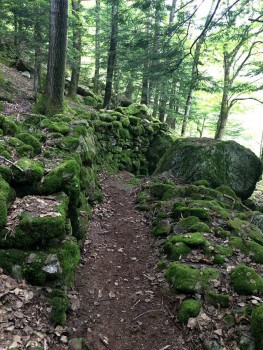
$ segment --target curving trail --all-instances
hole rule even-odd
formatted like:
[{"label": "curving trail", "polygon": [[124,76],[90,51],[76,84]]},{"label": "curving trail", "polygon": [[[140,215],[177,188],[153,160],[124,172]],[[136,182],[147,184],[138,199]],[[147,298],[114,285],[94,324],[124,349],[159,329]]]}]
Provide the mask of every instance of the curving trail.
[{"label": "curving trail", "polygon": [[157,350],[176,349],[185,350],[190,349],[189,344],[184,342],[182,331],[177,327],[173,313],[173,309],[179,301],[170,296],[162,275],[156,268],[156,263],[159,259],[150,231],[143,214],[135,209],[135,194],[129,185],[130,175],[124,172],[117,175],[110,175],[102,181],[102,185],[104,193],[104,202],[94,209],[89,231],[76,280],[76,291],[80,302],[78,308],[70,314],[67,326],[70,333],[70,338],[81,336],[86,340],[90,348],[94,350]]}]

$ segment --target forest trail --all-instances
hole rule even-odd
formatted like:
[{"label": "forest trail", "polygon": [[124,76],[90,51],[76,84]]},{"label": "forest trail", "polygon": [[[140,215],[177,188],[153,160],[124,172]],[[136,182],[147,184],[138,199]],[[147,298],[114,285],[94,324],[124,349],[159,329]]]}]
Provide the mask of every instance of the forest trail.
[{"label": "forest trail", "polygon": [[92,219],[82,255],[82,260],[77,273],[75,286],[80,306],[68,316],[67,330],[71,333],[69,338],[84,337],[91,350],[132,350],[191,349],[183,340],[183,335],[176,325],[171,308],[175,301],[156,266],[158,259],[157,250],[143,214],[135,209],[135,191],[129,183],[131,179],[130,174],[124,172],[117,175],[108,175],[102,182],[104,201],[93,209]]}]

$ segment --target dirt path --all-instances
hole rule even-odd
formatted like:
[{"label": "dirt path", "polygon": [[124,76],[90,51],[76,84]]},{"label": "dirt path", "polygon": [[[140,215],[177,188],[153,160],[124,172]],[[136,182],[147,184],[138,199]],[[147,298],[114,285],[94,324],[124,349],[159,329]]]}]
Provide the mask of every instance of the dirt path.
[{"label": "dirt path", "polygon": [[85,246],[81,264],[78,271],[76,283],[76,290],[79,295],[80,307],[69,316],[68,329],[71,330],[70,338],[80,336],[84,337],[93,350],[132,350],[190,349],[183,341],[181,332],[176,325],[172,315],[173,296],[169,296],[161,273],[155,268],[158,260],[157,251],[142,213],[136,210],[134,205],[135,195],[128,185],[130,177],[126,172],[115,176],[110,176],[102,182],[104,193],[104,203],[94,209],[88,237]]}]

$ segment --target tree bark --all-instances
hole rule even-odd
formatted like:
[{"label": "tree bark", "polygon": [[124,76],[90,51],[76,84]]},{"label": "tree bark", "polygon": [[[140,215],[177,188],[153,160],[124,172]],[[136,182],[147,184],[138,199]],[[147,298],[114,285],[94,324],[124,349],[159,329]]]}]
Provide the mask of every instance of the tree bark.
[{"label": "tree bark", "polygon": [[100,0],[96,0],[96,22],[95,41],[95,64],[94,83],[94,92],[98,94],[99,88],[100,66],[100,22],[101,24],[100,13],[101,9],[100,4]]},{"label": "tree bark", "polygon": [[41,23],[39,20],[39,15],[38,17],[39,12],[39,8],[37,8],[36,11],[36,19],[34,27],[34,38],[35,42],[34,44],[35,50],[34,57],[35,55],[34,64],[34,87],[35,99],[36,97],[38,92],[41,88],[41,46],[42,40]]},{"label": "tree bark", "polygon": [[81,39],[81,32],[80,11],[80,6],[81,0],[72,0],[72,12],[74,17],[73,32],[73,40],[74,60],[71,72],[71,79],[68,92],[68,95],[73,98],[76,96],[78,87],[80,73],[81,59],[81,48],[82,44]]},{"label": "tree bark", "polygon": [[108,56],[107,72],[106,83],[104,99],[103,108],[109,108],[109,107],[111,100],[112,90],[113,76],[115,67],[116,55],[117,45],[118,23],[118,18],[119,0],[113,0],[112,7],[112,16],[111,31],[110,46]]},{"label": "tree bark", "polygon": [[221,102],[220,114],[219,117],[216,130],[215,137],[216,140],[221,140],[223,136],[227,122],[229,111],[229,91],[231,87],[231,81],[230,74],[231,64],[229,60],[228,55],[227,53],[224,53],[224,79],[223,94]]},{"label": "tree bark", "polygon": [[51,4],[50,9],[51,9],[50,30],[47,77],[46,84],[46,89],[44,98],[45,110],[46,115],[52,116],[63,111],[65,76],[66,47],[67,43],[68,4],[68,0],[51,0]]}]

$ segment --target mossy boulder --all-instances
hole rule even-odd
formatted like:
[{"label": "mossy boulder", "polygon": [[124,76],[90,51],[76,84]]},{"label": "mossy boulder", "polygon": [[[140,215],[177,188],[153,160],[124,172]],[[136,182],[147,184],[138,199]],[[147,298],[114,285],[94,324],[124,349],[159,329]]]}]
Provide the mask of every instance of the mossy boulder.
[{"label": "mossy boulder", "polygon": [[32,284],[37,285],[42,285],[49,284],[54,286],[69,287],[74,281],[76,269],[80,260],[80,251],[76,239],[72,237],[67,237],[57,245],[47,250],[43,250],[31,252],[27,257],[22,266],[22,272],[25,279]]},{"label": "mossy boulder", "polygon": [[79,178],[80,172],[80,166],[76,160],[72,159],[71,159],[63,161],[54,168],[44,177],[44,181],[43,182],[40,186],[40,191],[43,193],[48,194],[52,194],[60,191],[65,189],[65,186],[71,183],[71,182],[75,175],[75,177]]},{"label": "mossy boulder", "polygon": [[251,332],[255,339],[256,350],[262,350],[263,348],[263,304],[261,304],[253,310],[251,320]]},{"label": "mossy boulder", "polygon": [[64,326],[66,321],[67,316],[66,314],[69,307],[69,301],[67,296],[65,292],[61,290],[57,289],[58,290],[54,289],[50,294],[48,298],[48,302],[52,309],[51,308],[50,320],[56,327],[57,325]]},{"label": "mossy boulder", "polygon": [[252,194],[259,179],[262,173],[262,164],[258,157],[251,151],[240,145],[234,141],[221,141],[203,138],[202,139],[194,138],[177,139],[170,148],[166,152],[159,162],[154,173],[155,175],[164,173],[168,176],[173,176],[183,183],[190,183],[196,180],[203,179],[207,180],[212,187],[218,187],[222,185],[226,185],[232,188],[238,197],[242,199],[247,199]]},{"label": "mossy boulder", "polygon": [[13,166],[11,167],[13,175],[13,179],[12,183],[16,185],[27,184],[31,184],[31,185],[35,184],[41,180],[44,175],[44,167],[43,163],[24,157],[20,158],[16,164],[18,166]]},{"label": "mossy boulder", "polygon": [[163,249],[166,254],[167,254],[170,260],[177,261],[182,257],[187,255],[187,254],[191,252],[191,249],[184,243],[183,242],[173,243],[169,240],[168,241],[167,240],[163,246]]},{"label": "mossy boulder", "polygon": [[[25,248],[46,246],[53,239],[60,239],[64,237],[66,233],[66,220],[68,204],[68,198],[64,193],[56,196],[45,196],[44,198],[40,196],[26,196],[21,199],[18,198],[9,209],[8,218],[10,214],[10,225],[5,229],[0,232],[0,246],[7,247]],[[11,220],[14,216],[16,217],[16,221]]]},{"label": "mossy boulder", "polygon": [[211,304],[216,307],[225,308],[229,307],[230,303],[230,297],[228,296],[230,295],[217,293],[213,291],[208,291],[205,295],[205,299],[207,303]]},{"label": "mossy boulder", "polygon": [[70,132],[70,127],[69,123],[62,121],[56,121],[46,118],[40,121],[40,127],[47,130],[51,132],[56,132],[66,135]]},{"label": "mossy boulder", "polygon": [[37,138],[32,135],[28,132],[22,132],[18,134],[16,134],[16,138],[20,140],[26,144],[32,146],[34,150],[34,154],[39,154],[41,151],[41,144]]},{"label": "mossy boulder", "polygon": [[179,309],[178,316],[179,321],[183,323],[187,323],[188,319],[197,317],[199,313],[201,308],[201,304],[199,300],[192,299],[188,299],[188,300],[183,301]]},{"label": "mossy boulder", "polygon": [[210,287],[211,281],[218,278],[219,274],[218,270],[210,268],[202,269],[198,269],[181,265],[181,264],[174,262],[168,268],[165,273],[165,277],[170,284],[173,291],[181,293],[191,294],[196,293],[203,293]]},{"label": "mossy boulder", "polygon": [[230,277],[233,285],[234,290],[239,294],[243,295],[262,295],[263,291],[263,279],[254,269],[249,267],[245,265],[240,265],[238,266],[232,270]]},{"label": "mossy boulder", "polygon": [[172,236],[169,240],[172,244],[175,244],[181,242],[187,245],[192,247],[204,245],[206,242],[205,238],[204,237],[201,233],[197,232],[193,232],[195,233],[190,233],[182,235],[176,235]]},{"label": "mossy boulder", "polygon": [[12,190],[7,182],[2,178],[0,178],[0,229],[4,227],[6,225],[7,219],[7,215],[8,205],[9,203],[12,199]]}]

